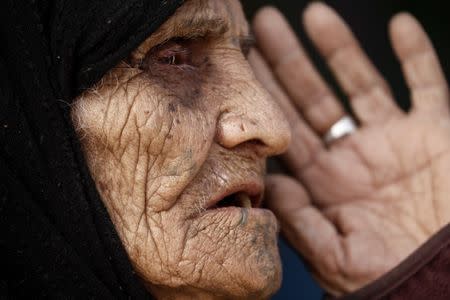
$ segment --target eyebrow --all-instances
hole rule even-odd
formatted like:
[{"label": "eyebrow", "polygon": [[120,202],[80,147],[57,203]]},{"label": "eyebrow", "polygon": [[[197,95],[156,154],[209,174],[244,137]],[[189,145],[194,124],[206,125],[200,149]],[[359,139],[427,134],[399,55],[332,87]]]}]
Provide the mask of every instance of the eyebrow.
[{"label": "eyebrow", "polygon": [[206,18],[203,16],[198,15],[193,18],[190,18],[193,16],[182,13],[174,16],[165,23],[136,49],[132,55],[137,58],[144,55],[153,47],[174,38],[192,39],[209,36],[212,37],[218,37],[229,30],[229,24],[223,18]]},{"label": "eyebrow", "polygon": [[[185,39],[200,37],[221,37],[225,33],[230,31],[230,27],[228,21],[220,17],[205,18],[201,16],[196,16],[191,19],[190,20],[189,16],[180,22],[182,30],[174,31],[173,37],[187,38]],[[232,39],[236,41],[235,43],[241,50],[246,58],[250,51],[256,44],[256,40],[252,32],[248,33],[243,35],[242,34]]]},{"label": "eyebrow", "polygon": [[[190,39],[201,38],[219,38],[231,30],[229,20],[209,9],[200,1],[196,2],[189,2],[190,5],[183,6],[165,23],[136,50],[134,54],[138,57],[145,54],[153,47],[174,38]],[[235,37],[237,46],[241,48],[245,56],[255,44],[255,39],[251,33]]]},{"label": "eyebrow", "polygon": [[174,29],[172,35],[179,37],[187,38],[204,37],[210,36],[214,37],[223,35],[230,30],[228,22],[224,19],[220,17],[198,16],[188,16],[180,20],[179,24],[176,24]]}]

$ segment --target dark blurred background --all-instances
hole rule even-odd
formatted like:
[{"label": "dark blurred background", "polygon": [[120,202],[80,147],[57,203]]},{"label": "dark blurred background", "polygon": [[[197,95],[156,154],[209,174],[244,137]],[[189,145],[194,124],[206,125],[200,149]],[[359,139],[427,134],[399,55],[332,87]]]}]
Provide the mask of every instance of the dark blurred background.
[{"label": "dark blurred background", "polygon": [[[450,10],[446,9],[445,1],[431,0],[427,1],[419,0],[368,0],[364,1],[354,0],[335,0],[325,2],[335,8],[342,17],[347,21],[369,56],[390,84],[400,106],[407,110],[409,106],[409,95],[402,77],[400,68],[393,54],[387,35],[387,25],[390,18],[396,13],[402,11],[408,11],[418,18],[428,33],[436,49],[448,81],[450,73]],[[283,262],[283,282],[282,287],[278,294],[272,298],[276,300],[296,299],[317,300],[322,299],[323,292],[309,275],[304,264],[301,259],[284,241],[280,239],[280,246]],[[243,0],[243,5],[249,18],[251,18],[260,6],[267,5],[276,6],[285,14],[314,61],[326,78],[335,89],[337,94],[345,101],[327,69],[320,60],[307,38],[299,22],[302,10],[312,1],[298,0],[294,1],[284,0],[273,1],[263,0]]]}]

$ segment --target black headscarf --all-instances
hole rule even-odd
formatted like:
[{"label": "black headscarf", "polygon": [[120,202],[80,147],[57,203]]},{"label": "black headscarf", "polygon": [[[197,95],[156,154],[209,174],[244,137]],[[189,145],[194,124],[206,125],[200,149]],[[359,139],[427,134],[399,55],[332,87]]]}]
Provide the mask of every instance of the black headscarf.
[{"label": "black headscarf", "polygon": [[15,297],[26,296],[58,298],[143,298],[149,297],[133,271],[130,262],[96,190],[85,163],[69,117],[71,101],[84,89],[90,87],[161,25],[181,4],[183,0],[27,0],[1,0],[0,5],[0,275],[0,294]]}]

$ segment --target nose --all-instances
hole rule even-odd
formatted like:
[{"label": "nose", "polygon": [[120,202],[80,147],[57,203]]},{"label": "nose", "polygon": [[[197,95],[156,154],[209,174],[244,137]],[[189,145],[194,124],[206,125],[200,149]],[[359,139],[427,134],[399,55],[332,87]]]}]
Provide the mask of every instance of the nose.
[{"label": "nose", "polygon": [[271,156],[283,153],[289,145],[291,136],[289,124],[277,104],[254,77],[253,73],[250,70],[245,79],[241,77],[235,79],[233,86],[229,86],[228,91],[233,91],[226,102],[222,107],[222,112],[218,121],[217,134],[216,138],[220,145],[227,148],[233,148],[246,143],[258,148],[258,152],[264,156]]}]

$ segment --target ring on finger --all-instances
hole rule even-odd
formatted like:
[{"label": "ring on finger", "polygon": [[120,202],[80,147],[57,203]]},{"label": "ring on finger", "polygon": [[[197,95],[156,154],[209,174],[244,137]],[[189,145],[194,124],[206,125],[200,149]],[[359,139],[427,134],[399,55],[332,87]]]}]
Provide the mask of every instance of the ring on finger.
[{"label": "ring on finger", "polygon": [[325,134],[323,137],[323,140],[326,145],[329,145],[334,142],[348,135],[353,133],[357,130],[357,126],[356,123],[353,118],[347,115],[345,115],[330,127],[330,128]]}]

